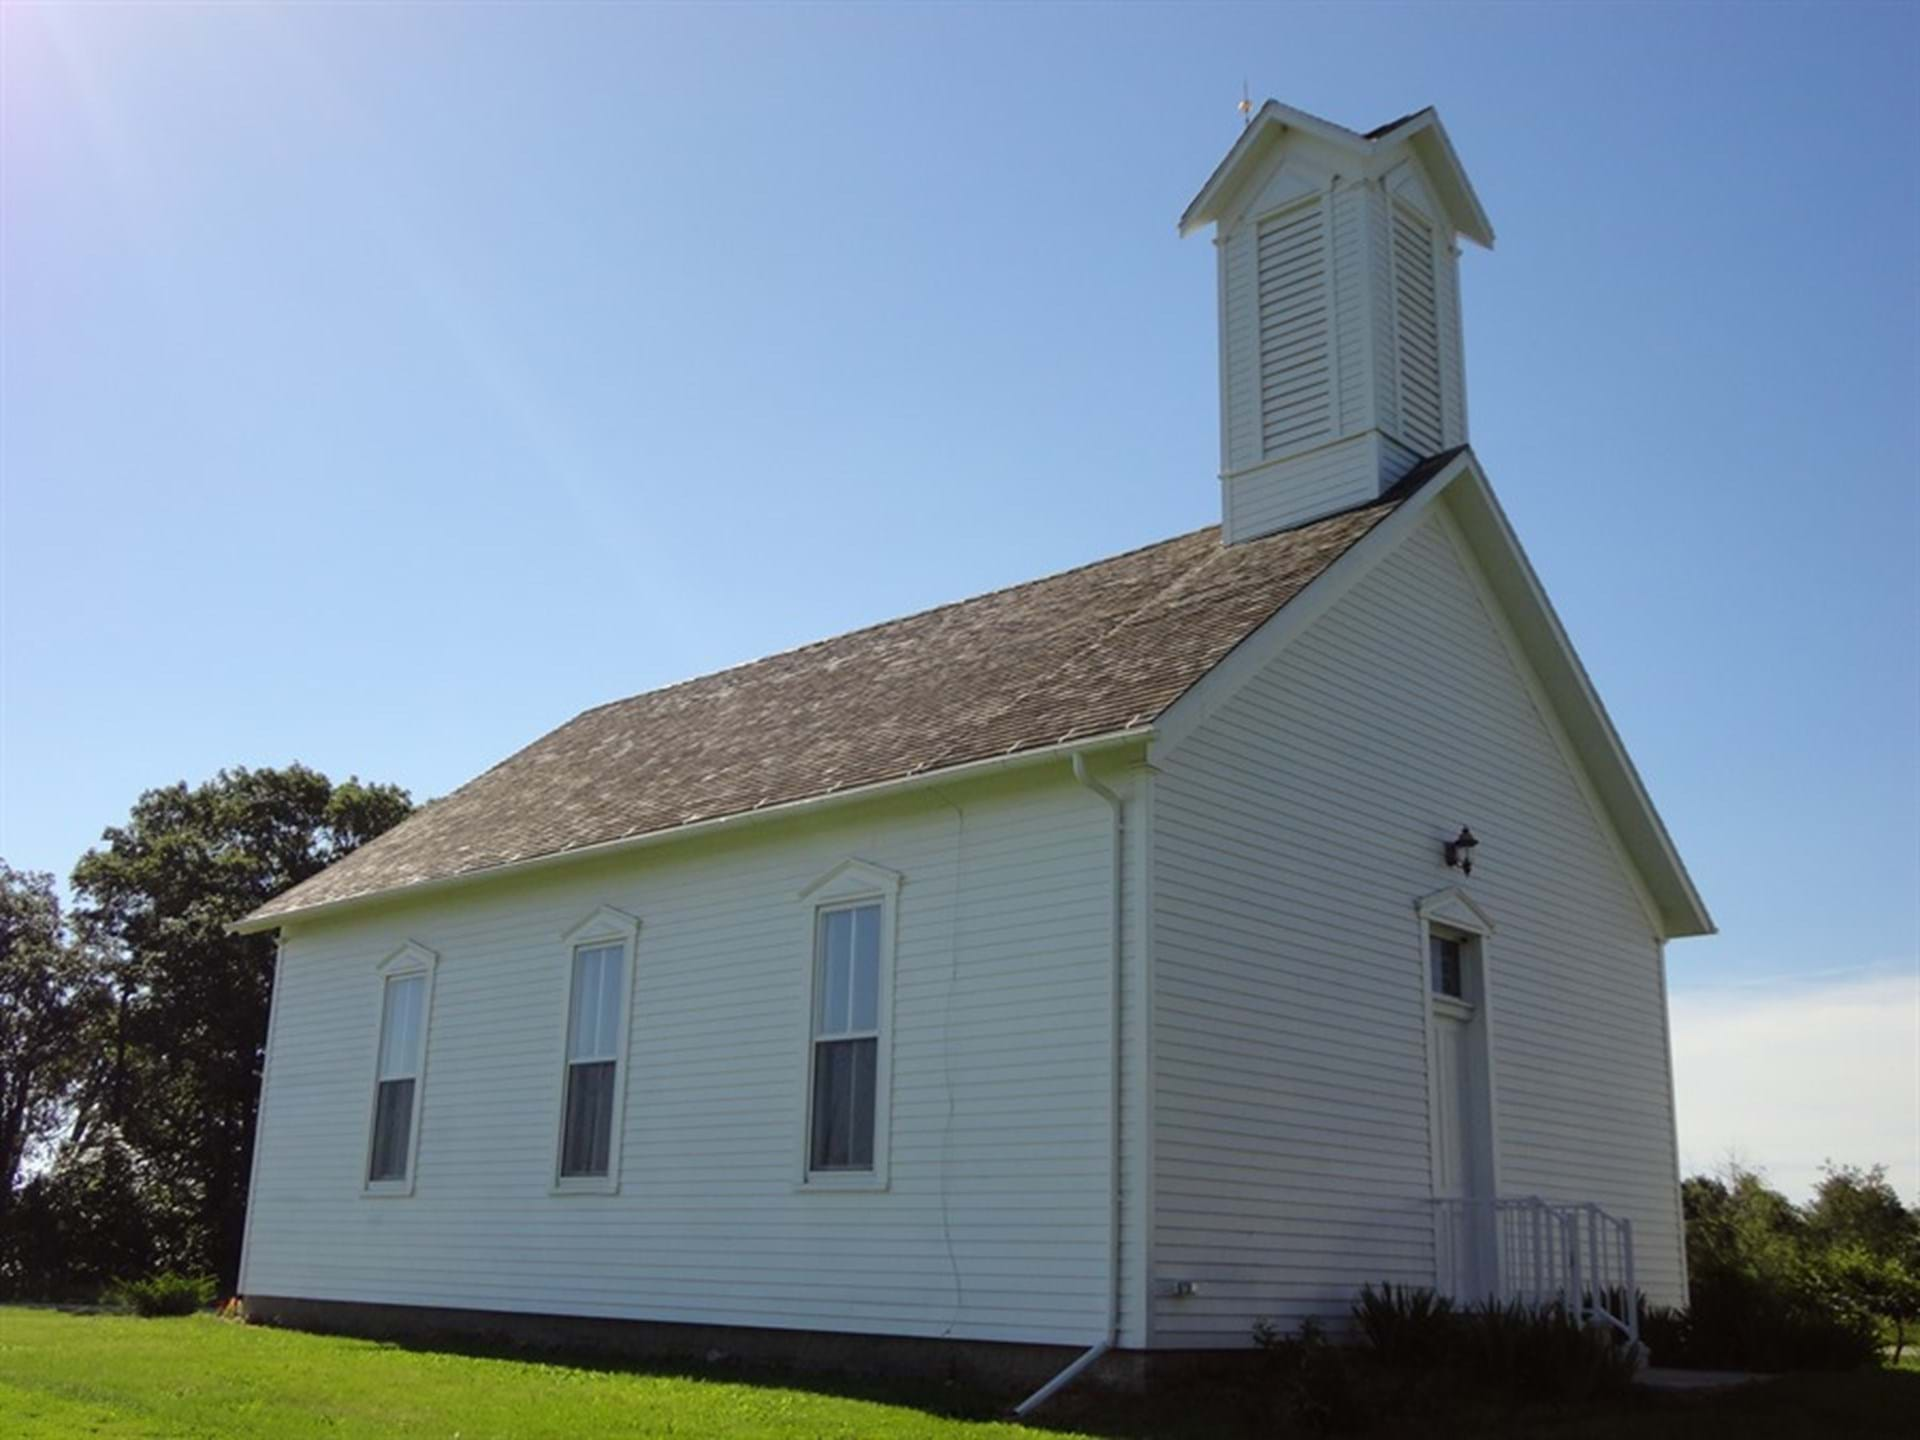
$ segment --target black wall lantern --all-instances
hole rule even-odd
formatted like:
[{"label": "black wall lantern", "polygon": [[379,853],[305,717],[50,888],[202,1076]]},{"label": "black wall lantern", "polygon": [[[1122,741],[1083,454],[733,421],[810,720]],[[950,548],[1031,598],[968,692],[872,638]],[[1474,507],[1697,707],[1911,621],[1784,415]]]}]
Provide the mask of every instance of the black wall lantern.
[{"label": "black wall lantern", "polygon": [[1473,867],[1472,852],[1479,843],[1469,828],[1463,826],[1457,837],[1444,844],[1445,864],[1450,868],[1458,868],[1466,875],[1471,875]]}]

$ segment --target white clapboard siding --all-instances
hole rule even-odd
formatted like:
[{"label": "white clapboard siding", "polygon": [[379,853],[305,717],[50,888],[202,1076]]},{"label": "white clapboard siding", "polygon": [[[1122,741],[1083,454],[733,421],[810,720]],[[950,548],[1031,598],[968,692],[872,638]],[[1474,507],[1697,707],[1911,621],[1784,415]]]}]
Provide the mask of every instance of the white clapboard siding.
[{"label": "white clapboard siding", "polygon": [[[1164,1346],[1244,1345],[1258,1317],[1290,1325],[1311,1314],[1338,1322],[1363,1282],[1435,1283],[1425,1027],[1427,972],[1413,906],[1418,896],[1461,882],[1499,924],[1489,951],[1500,1164],[1504,1192],[1599,1203],[1634,1222],[1641,1284],[1655,1300],[1677,1301],[1682,1284],[1661,955],[1631,882],[1542,715],[1447,521],[1438,512],[1174,750],[1154,753],[1154,1032],[1155,1041],[1154,1344]],[[1470,882],[1442,866],[1439,842],[1467,822],[1482,840]],[[1198,1280],[1198,1294],[1176,1299],[1175,1281]]]},{"label": "white clapboard siding", "polygon": [[1280,213],[1259,225],[1257,246],[1259,361],[1262,452],[1267,458],[1287,454],[1331,438],[1335,429],[1332,280],[1326,201],[1317,195]]},{"label": "white clapboard siding", "polygon": [[1377,499],[1381,489],[1380,437],[1370,432],[1320,447],[1305,454],[1267,464],[1228,478],[1223,483],[1223,525],[1226,542],[1232,543],[1281,530]]},{"label": "white clapboard siding", "polygon": [[1392,438],[1383,434],[1379,450],[1379,487],[1384,491],[1416,467],[1425,457],[1413,451]]},{"label": "white clapboard siding", "polygon": [[1426,455],[1442,448],[1447,428],[1443,406],[1442,359],[1443,349],[1435,275],[1433,226],[1404,206],[1390,205],[1394,327],[1397,366],[1400,436],[1414,449]]},{"label": "white clapboard siding", "polygon": [[[258,1295],[859,1332],[1087,1345],[1103,1333],[1107,1300],[1111,812],[1062,765],[1044,776],[946,787],[945,797],[872,803],[834,818],[773,824],[732,840],[698,840],[449,893],[354,919],[294,925],[284,948],[245,1285]],[[901,872],[892,1038],[891,1187],[883,1192],[817,1194],[796,1190],[810,953],[800,889],[848,856]],[[619,1193],[552,1195],[567,930],[603,905],[640,917]],[[409,939],[438,953],[422,1097],[415,1192],[405,1199],[361,1195],[381,959]],[[1132,1326],[1143,1323],[1144,1214],[1134,1197],[1124,1218],[1134,1223]]]}]

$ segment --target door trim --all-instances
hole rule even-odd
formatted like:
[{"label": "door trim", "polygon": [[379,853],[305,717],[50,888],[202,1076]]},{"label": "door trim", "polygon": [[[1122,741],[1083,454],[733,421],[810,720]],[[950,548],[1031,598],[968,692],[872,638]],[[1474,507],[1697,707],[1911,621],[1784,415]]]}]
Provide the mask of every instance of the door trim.
[{"label": "door trim", "polygon": [[[1474,1067],[1475,1108],[1480,1119],[1476,1163],[1483,1195],[1465,1187],[1471,1198],[1491,1202],[1503,1193],[1496,1056],[1497,975],[1492,942],[1496,924],[1487,909],[1462,887],[1452,885],[1416,900],[1417,966],[1428,1089],[1429,1194],[1436,1200],[1443,1198],[1438,1185],[1442,1139],[1440,1131],[1441,1081],[1435,1022],[1443,1016],[1463,1021],[1464,1039],[1470,1062]],[[1434,994],[1430,980],[1430,941],[1436,933],[1468,944],[1465,1002]],[[1483,1233],[1479,1281],[1497,1283],[1497,1239],[1490,1203],[1480,1228]],[[1448,1283],[1442,1272],[1444,1207],[1432,1205],[1434,1282],[1437,1289]]]}]

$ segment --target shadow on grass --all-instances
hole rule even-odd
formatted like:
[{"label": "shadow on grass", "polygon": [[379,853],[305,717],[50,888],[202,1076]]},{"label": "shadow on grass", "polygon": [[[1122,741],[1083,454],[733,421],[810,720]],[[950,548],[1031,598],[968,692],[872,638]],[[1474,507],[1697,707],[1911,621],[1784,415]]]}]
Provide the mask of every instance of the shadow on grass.
[{"label": "shadow on grass", "polygon": [[[1382,1440],[1466,1440],[1470,1437],[1559,1440],[1795,1440],[1805,1437],[1913,1437],[1920,1432],[1920,1370],[1906,1369],[1770,1377],[1722,1392],[1658,1393],[1637,1387],[1625,1396],[1575,1406],[1529,1403],[1444,1385],[1403,1413],[1362,1432]],[[901,1407],[959,1421],[1006,1420],[1026,1389],[947,1378],[873,1377],[716,1353],[703,1360],[684,1356],[649,1359],[560,1344],[549,1346],[461,1334],[377,1338],[346,1336],[380,1348],[630,1376],[744,1385]],[[1267,1374],[1256,1365],[1230,1361],[1137,1394],[1082,1382],[1024,1423],[1037,1434],[1071,1433],[1111,1440],[1266,1440],[1319,1434],[1288,1417]]]},{"label": "shadow on grass", "polygon": [[[990,1383],[975,1378],[883,1376],[713,1351],[705,1360],[681,1354],[647,1358],[556,1341],[550,1344],[457,1332],[423,1333],[372,1337],[346,1330],[312,1330],[391,1350],[573,1369],[601,1374],[754,1386],[906,1408],[961,1422],[1013,1421],[1012,1408],[1036,1388],[1036,1384]],[[1136,1394],[1085,1380],[1051,1400],[1044,1409],[1019,1423],[1039,1436],[1061,1434],[1094,1436],[1101,1440],[1222,1440],[1312,1433],[1286,1430],[1264,1375],[1250,1354],[1232,1357],[1193,1376]]]}]

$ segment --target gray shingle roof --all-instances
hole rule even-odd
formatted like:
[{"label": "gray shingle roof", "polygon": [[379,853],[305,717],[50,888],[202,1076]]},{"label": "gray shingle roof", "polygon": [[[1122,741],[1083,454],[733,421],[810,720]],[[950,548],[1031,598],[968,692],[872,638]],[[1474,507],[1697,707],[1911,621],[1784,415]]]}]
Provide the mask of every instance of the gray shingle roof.
[{"label": "gray shingle roof", "polygon": [[1211,527],[1053,576],[926,611],[588,710],[248,917],[246,924],[592,846],[1149,723],[1458,452],[1430,459],[1379,502],[1257,540],[1224,547]]}]

